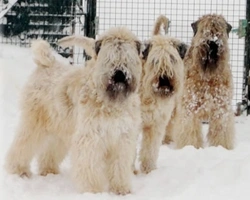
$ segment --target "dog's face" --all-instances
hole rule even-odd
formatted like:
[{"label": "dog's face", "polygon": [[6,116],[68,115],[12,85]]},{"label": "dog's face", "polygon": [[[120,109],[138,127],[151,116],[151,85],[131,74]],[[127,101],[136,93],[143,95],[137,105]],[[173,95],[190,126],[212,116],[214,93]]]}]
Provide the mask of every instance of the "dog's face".
[{"label": "dog's face", "polygon": [[97,66],[97,74],[98,76],[96,81],[100,88],[102,88],[111,100],[123,100],[138,89],[139,81],[141,74],[141,61],[139,56],[141,51],[141,44],[135,36],[128,30],[124,28],[117,28],[113,29],[103,37],[96,41],[95,47]]},{"label": "dog's face", "polygon": [[193,40],[193,44],[196,49],[194,57],[198,58],[203,70],[213,71],[217,67],[217,63],[220,58],[227,49],[227,42],[229,33],[233,27],[228,23],[226,21],[221,15],[205,15],[197,21],[191,24],[194,34]]},{"label": "dog's face", "polygon": [[187,49],[187,45],[171,37],[158,35],[159,36],[153,36],[151,41],[148,41],[145,46],[143,53],[143,58],[145,62],[143,66],[143,72],[142,87],[147,87],[147,90],[152,92],[155,95],[162,97],[168,97],[172,95],[179,90],[181,84],[183,80],[184,71],[182,58],[184,58]]}]

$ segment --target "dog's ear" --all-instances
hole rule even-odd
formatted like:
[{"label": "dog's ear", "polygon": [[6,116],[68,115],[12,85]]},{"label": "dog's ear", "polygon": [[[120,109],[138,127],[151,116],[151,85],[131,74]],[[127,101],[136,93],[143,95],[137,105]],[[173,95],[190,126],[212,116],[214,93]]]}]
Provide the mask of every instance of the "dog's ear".
[{"label": "dog's ear", "polygon": [[142,43],[139,41],[135,41],[137,52],[138,50],[138,55],[140,55],[142,51]]},{"label": "dog's ear", "polygon": [[232,30],[232,26],[228,23],[227,24],[227,35],[229,36],[230,31]]},{"label": "dog's ear", "polygon": [[145,60],[147,59],[149,52],[152,46],[151,42],[150,41],[146,41],[145,43],[144,41],[144,48],[142,52],[142,59]]},{"label": "dog's ear", "polygon": [[95,46],[94,49],[97,56],[99,52],[101,47],[102,41],[103,40],[97,40],[95,43]]},{"label": "dog's ear", "polygon": [[177,50],[182,60],[183,59],[184,59],[185,56],[188,48],[188,45],[186,43],[182,42],[181,43],[177,45]]},{"label": "dog's ear", "polygon": [[194,33],[194,37],[196,35],[199,21],[196,21],[192,23],[191,26],[193,30]]}]

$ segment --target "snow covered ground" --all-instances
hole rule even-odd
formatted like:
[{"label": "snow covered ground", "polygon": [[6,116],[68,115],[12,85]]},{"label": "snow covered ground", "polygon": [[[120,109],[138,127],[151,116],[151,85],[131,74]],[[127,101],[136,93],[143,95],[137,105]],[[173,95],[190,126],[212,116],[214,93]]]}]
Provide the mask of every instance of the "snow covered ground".
[{"label": "snow covered ground", "polygon": [[[231,151],[226,150],[221,147],[207,147],[197,150],[190,145],[180,150],[175,150],[170,146],[161,146],[158,162],[158,168],[148,175],[140,174],[133,177],[133,189],[132,194],[125,196],[117,196],[113,194],[104,193],[100,194],[81,194],[77,193],[72,184],[69,177],[69,162],[66,158],[61,167],[62,171],[61,175],[50,175],[46,177],[37,176],[36,162],[32,162],[32,169],[34,176],[30,179],[25,178],[23,179],[13,175],[6,174],[3,168],[5,154],[14,136],[19,114],[18,104],[18,98],[20,90],[28,75],[31,73],[35,66],[32,60],[29,49],[5,45],[1,44],[0,49],[0,128],[1,132],[0,139],[1,143],[0,154],[0,199],[3,200],[104,200],[112,200],[116,199],[127,200],[161,200],[165,199],[172,200],[218,200],[242,200],[249,199],[250,193],[249,187],[250,183],[250,117],[241,116],[236,119],[237,140],[235,149]],[[204,125],[204,133],[207,129],[207,125]]]}]

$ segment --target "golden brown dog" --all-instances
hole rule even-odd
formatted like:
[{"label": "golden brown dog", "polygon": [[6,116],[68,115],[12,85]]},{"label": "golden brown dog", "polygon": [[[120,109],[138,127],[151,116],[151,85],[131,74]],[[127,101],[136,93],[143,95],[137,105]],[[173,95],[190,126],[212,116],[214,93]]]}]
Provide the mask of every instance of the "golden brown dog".
[{"label": "golden brown dog", "polygon": [[209,14],[202,17],[197,21],[192,24],[194,34],[191,45],[184,60],[186,72],[182,110],[180,124],[176,127],[179,128],[174,135],[174,141],[176,142],[177,148],[181,148],[187,145],[192,145],[197,148],[203,147],[203,141],[201,125],[202,120],[206,120],[209,121],[209,129],[207,137],[210,146],[216,146],[220,145],[228,149],[232,149],[234,145],[235,130],[234,129],[234,116],[231,103],[233,95],[233,83],[231,70],[229,64],[229,57],[228,36],[231,29],[231,25],[227,23],[223,16],[214,14],[212,15]]}]

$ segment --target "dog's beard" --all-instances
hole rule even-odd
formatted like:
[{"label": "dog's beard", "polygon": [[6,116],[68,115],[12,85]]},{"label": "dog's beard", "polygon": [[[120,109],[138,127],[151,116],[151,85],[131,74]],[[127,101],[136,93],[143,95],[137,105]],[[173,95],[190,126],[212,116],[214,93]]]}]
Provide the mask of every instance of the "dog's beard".
[{"label": "dog's beard", "polygon": [[153,92],[158,95],[162,97],[168,97],[172,95],[174,91],[173,80],[174,79],[167,77],[169,76],[163,75],[160,76],[154,80],[152,87],[153,87]]},{"label": "dog's beard", "polygon": [[202,44],[199,46],[198,51],[199,56],[196,57],[200,60],[200,63],[203,71],[214,71],[217,67],[218,60],[219,60],[222,53],[223,49],[222,41],[216,37],[210,38],[212,39],[202,41]]},{"label": "dog's beard", "polygon": [[111,100],[119,99],[121,100],[129,96],[129,94],[135,90],[135,89],[133,86],[133,79],[129,71],[124,68],[116,68],[111,74],[111,76],[109,77],[107,86],[106,91]]}]

